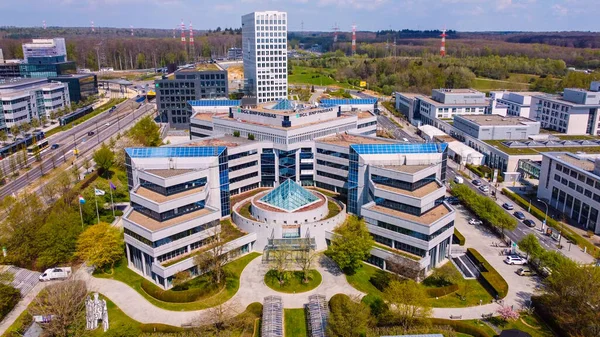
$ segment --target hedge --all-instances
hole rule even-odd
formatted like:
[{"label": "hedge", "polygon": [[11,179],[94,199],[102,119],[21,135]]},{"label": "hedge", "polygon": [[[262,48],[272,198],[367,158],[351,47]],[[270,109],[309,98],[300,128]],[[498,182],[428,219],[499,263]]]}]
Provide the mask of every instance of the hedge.
[{"label": "hedge", "polygon": [[436,318],[430,318],[431,323],[434,325],[438,325],[447,326],[451,327],[454,331],[470,335],[474,337],[491,337],[484,330],[459,320],[455,320]]},{"label": "hedge", "polygon": [[[467,163],[466,167],[481,178],[485,178],[487,174],[487,178],[491,180],[493,176],[494,169],[492,169],[486,166],[480,165],[482,166],[475,166]],[[501,183],[504,181],[502,176],[499,174],[497,178],[497,182]]]},{"label": "hedge", "polygon": [[197,300],[202,297],[207,295],[215,289],[213,287],[199,288],[195,288],[183,291],[164,290],[160,288],[153,283],[143,278],[141,285],[142,289],[149,295],[154,298],[161,301],[172,303],[186,303],[193,302]]},{"label": "hedge", "polygon": [[466,245],[465,244],[465,237],[457,230],[459,229],[454,228],[454,238],[455,236],[457,240],[459,245],[462,246]]},{"label": "hedge", "polygon": [[467,253],[474,261],[478,262],[478,266],[481,270],[479,281],[480,281],[488,291],[490,291],[491,295],[500,299],[506,297],[508,290],[508,284],[504,279],[489,263],[478,251],[472,248],[468,248]]},{"label": "hedge", "polygon": [[[563,237],[568,240],[578,245],[583,247],[587,247],[587,251],[593,256],[597,256],[598,251],[596,247],[590,242],[586,240],[579,235],[572,231],[562,224],[552,218],[548,218],[546,224],[550,227],[554,228],[561,231]],[[529,201],[525,200],[521,196],[517,194],[512,192],[505,187],[502,191],[507,197],[524,208],[529,209]],[[546,218],[546,214],[542,211],[536,207],[532,205],[530,213],[542,222]]]},{"label": "hedge", "polygon": [[459,290],[459,286],[456,284],[451,284],[451,285],[440,287],[430,288],[426,288],[427,295],[431,298],[435,298],[445,296],[449,294],[453,293]]},{"label": "hedge", "polygon": [[149,324],[142,323],[141,325],[140,323],[140,330],[145,333],[179,333],[184,331],[184,329],[180,327],[173,326],[164,324],[153,323],[149,323]]}]

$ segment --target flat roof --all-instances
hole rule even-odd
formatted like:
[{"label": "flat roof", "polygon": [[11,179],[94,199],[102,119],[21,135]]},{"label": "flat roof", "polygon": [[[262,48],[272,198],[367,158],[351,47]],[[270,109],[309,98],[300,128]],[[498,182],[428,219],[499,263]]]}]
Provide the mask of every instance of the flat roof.
[{"label": "flat roof", "polygon": [[[600,105],[598,104],[581,104],[568,101],[564,99],[560,96],[548,94],[543,94],[539,95],[536,95],[533,97],[562,104],[567,105],[571,107],[600,107]],[[583,90],[586,91],[588,90]]]},{"label": "flat roof", "polygon": [[357,115],[359,119],[370,118],[375,116],[369,111],[359,111]]},{"label": "flat roof", "polygon": [[523,123],[533,123],[537,121],[535,121],[524,117],[512,116],[504,116],[493,114],[489,115],[487,114],[483,115],[475,114],[470,114],[468,115],[456,115],[455,118],[462,118],[473,122],[478,125],[483,126],[496,126],[494,125],[510,126],[523,125]]},{"label": "flat roof", "polygon": [[380,167],[384,167],[383,168],[399,172],[412,174],[431,167],[433,164],[431,165],[384,165]]},{"label": "flat roof", "polygon": [[482,103],[442,103],[435,100],[430,97],[422,95],[419,98],[433,105],[438,106],[460,107],[464,106],[465,107],[488,107],[489,105],[489,100],[490,99],[486,98],[486,102]]},{"label": "flat roof", "polygon": [[308,113],[321,110],[327,109],[331,109],[331,111],[335,111],[334,107],[330,106],[318,106],[307,103],[300,102],[297,104],[305,106],[303,108],[291,109],[278,109],[274,108],[281,102],[267,102],[265,103],[260,103],[255,107],[248,108],[244,110],[247,110],[268,113],[285,116],[298,114],[299,113]]},{"label": "flat roof", "polygon": [[129,220],[135,223],[144,228],[154,232],[176,225],[183,222],[191,220],[195,218],[207,215],[216,211],[208,208],[205,208],[192,212],[161,222],[147,216],[135,210],[132,211],[127,218]]},{"label": "flat roof", "polygon": [[316,141],[333,145],[348,147],[355,144],[393,144],[397,143],[382,138],[368,137],[343,133],[339,133],[332,136],[329,136],[314,140]]},{"label": "flat roof", "polygon": [[443,88],[441,89],[432,89],[435,91],[443,93],[478,93],[483,94],[483,93],[474,89],[466,88]]},{"label": "flat roof", "polygon": [[196,63],[194,67],[186,68],[179,69],[179,70],[175,72],[183,72],[202,71],[219,71],[224,70],[216,63]]},{"label": "flat roof", "polygon": [[413,222],[418,223],[429,226],[430,225],[444,216],[450,213],[450,211],[444,204],[440,204],[420,216],[418,216],[384,207],[377,205],[373,205],[367,208],[368,209],[386,214],[395,217],[408,220]]},{"label": "flat roof", "polygon": [[0,83],[0,89],[9,89],[15,86],[24,86],[37,83],[41,84],[45,84],[49,83],[47,79],[45,78],[22,78],[20,79],[12,80],[8,80],[4,82]]},{"label": "flat roof", "polygon": [[283,127],[279,125],[275,125],[259,123],[255,121],[243,119],[244,118],[231,118],[227,115],[223,116],[213,116],[219,119],[239,122],[243,122],[244,124],[248,124],[268,127],[268,128],[284,130],[292,130],[311,126],[335,120],[339,120],[341,118],[353,118],[357,116],[342,114],[342,117],[336,117],[324,120],[317,121],[310,123],[297,125],[293,125],[290,127]]},{"label": "flat roof", "polygon": [[404,190],[402,189],[381,184],[374,184],[376,188],[386,190],[395,193],[413,197],[421,198],[428,195],[442,187],[437,182],[433,181],[413,191]]},{"label": "flat roof", "polygon": [[174,200],[190,195],[201,192],[204,188],[195,188],[187,190],[182,192],[167,196],[161,194],[151,190],[143,187],[140,187],[134,192],[144,198],[148,199],[157,203],[161,203]]},{"label": "flat roof", "polygon": [[193,119],[205,121],[212,121],[212,118],[215,117],[223,117],[229,115],[226,113],[214,113],[204,112],[200,112],[195,114],[190,118]]},{"label": "flat roof", "polygon": [[546,152],[570,152],[575,153],[579,152],[586,153],[600,153],[600,146],[582,146],[564,147],[560,146],[552,147],[526,147],[510,148],[503,144],[504,140],[482,140],[487,144],[509,155],[533,155],[540,154]]},{"label": "flat roof", "polygon": [[576,167],[586,171],[593,172],[595,168],[595,163],[594,158],[590,158],[580,157],[574,154],[565,152],[556,152],[554,153],[548,153],[544,155],[546,155],[562,161]]},{"label": "flat roof", "polygon": [[243,137],[235,137],[228,135],[225,136],[223,136],[216,138],[212,138],[196,139],[187,143],[181,144],[183,146],[209,146],[216,147],[221,146],[232,147],[236,147],[240,145],[256,142]]},{"label": "flat roof", "polygon": [[188,173],[195,171],[191,169],[146,169],[143,171],[163,178],[168,178]]}]

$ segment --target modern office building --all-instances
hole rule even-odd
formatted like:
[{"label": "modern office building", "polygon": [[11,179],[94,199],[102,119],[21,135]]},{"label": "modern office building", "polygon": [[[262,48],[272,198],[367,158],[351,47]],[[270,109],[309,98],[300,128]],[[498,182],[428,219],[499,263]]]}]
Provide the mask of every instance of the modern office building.
[{"label": "modern office building", "polygon": [[74,74],[70,75],[65,75],[59,76],[49,77],[49,80],[68,84],[69,90],[70,99],[74,102],[78,102],[91,96],[98,95],[99,92],[98,87],[97,75],[93,74]]},{"label": "modern office building", "polygon": [[242,42],[244,69],[244,75],[246,83],[245,89],[249,96],[256,98],[257,103],[271,102],[286,99],[288,95],[287,66],[287,12],[266,11],[247,14],[242,17]]},{"label": "modern office building", "polygon": [[228,86],[227,73],[228,72],[215,63],[203,64],[196,64],[193,68],[187,68],[176,71],[171,78],[162,77],[163,79],[155,81],[156,101],[158,110],[163,122],[168,122],[172,128],[183,129],[189,128],[190,114],[187,108],[187,102],[193,100],[227,98],[229,93]]},{"label": "modern office building", "polygon": [[543,154],[537,197],[546,202],[554,209],[560,212],[586,229],[600,235],[600,222],[598,218],[600,209],[600,154],[579,154],[564,152],[551,152]]},{"label": "modern office building", "polygon": [[45,79],[22,79],[7,82],[0,85],[0,128],[9,128],[15,125],[31,122],[34,119],[38,119],[44,116],[49,117],[51,112],[70,106],[70,98],[67,84],[55,82],[49,82]]},{"label": "modern office building", "polygon": [[532,109],[532,96],[542,94],[538,92],[513,92],[503,91],[501,92],[490,92],[491,105],[489,113],[505,116],[517,116],[532,119],[536,119],[535,109]]},{"label": "modern office building", "polygon": [[453,125],[456,129],[460,130],[469,135],[480,140],[524,140],[533,135],[538,135],[540,132],[540,122],[523,117],[492,115],[455,115]]},{"label": "modern office building", "polygon": [[22,44],[24,59],[26,63],[35,64],[40,64],[59,63],[68,61],[67,56],[66,44],[64,38],[55,38],[51,39],[33,39],[31,43],[26,43]]},{"label": "modern office building", "polygon": [[232,60],[240,60],[244,57],[243,56],[242,48],[233,47],[228,49],[227,59]]},{"label": "modern office building", "polygon": [[430,98],[424,95],[405,93],[396,93],[396,106],[397,110],[405,114],[411,123],[415,125],[424,124],[435,125],[435,120],[451,120],[455,115],[470,114],[484,114],[488,112],[491,103],[484,93],[471,89],[434,89]]},{"label": "modern office building", "polygon": [[596,82],[591,84],[591,88],[597,91],[571,88],[564,89],[562,96],[550,95],[537,95],[533,97],[536,115],[536,119],[541,122],[541,128],[548,129],[571,135],[582,135],[586,134],[595,135],[600,135],[599,115],[600,103],[600,97],[599,86]]}]

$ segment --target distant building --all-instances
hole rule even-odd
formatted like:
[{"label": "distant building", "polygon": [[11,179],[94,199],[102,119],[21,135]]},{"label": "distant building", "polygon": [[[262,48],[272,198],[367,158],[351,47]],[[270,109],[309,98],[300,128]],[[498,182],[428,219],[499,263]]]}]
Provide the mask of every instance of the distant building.
[{"label": "distant building", "polygon": [[65,39],[63,38],[54,38],[52,39],[33,39],[31,43],[24,43],[22,46],[24,58],[26,63],[35,64],[43,64],[67,62],[67,53]]},{"label": "distant building", "polygon": [[427,124],[437,126],[435,120],[451,120],[455,115],[470,114],[486,114],[489,108],[490,102],[484,93],[471,89],[433,89],[431,97],[418,94],[404,93],[396,93],[396,106],[397,110],[405,114],[411,123],[415,125],[422,124]]},{"label": "distant building", "polygon": [[510,92],[504,91],[502,92],[490,92],[491,100],[491,105],[489,113],[504,116],[518,116],[531,119],[535,119],[535,109],[531,109],[532,105],[532,96],[542,94],[538,92]]},{"label": "distant building", "polygon": [[524,140],[533,135],[538,135],[540,130],[540,124],[539,122],[522,117],[491,115],[455,115],[453,127],[471,136],[480,140]]},{"label": "distant building", "polygon": [[98,87],[98,83],[96,74],[73,74],[71,75],[65,75],[49,77],[49,80],[63,83],[67,83],[69,88],[69,93],[71,101],[78,102],[91,96],[99,94]]},{"label": "distant building", "polygon": [[228,98],[228,88],[227,71],[222,68],[215,63],[210,64],[199,64],[193,68],[188,68],[177,71],[173,74],[171,78],[165,78],[155,81],[155,86],[157,107],[163,121],[169,123],[171,127],[176,128],[189,129],[189,119],[191,114],[187,108],[187,102],[191,100]]},{"label": "distant building", "polygon": [[3,64],[4,62],[4,58],[2,49],[0,49],[0,64]]},{"label": "distant building", "polygon": [[230,60],[238,60],[243,58],[243,55],[242,48],[232,47],[234,48],[229,48],[228,51],[227,58]]},{"label": "distant building", "polygon": [[50,82],[46,79],[24,79],[20,80],[12,81],[0,85],[0,128],[5,129],[23,123],[28,123],[43,116],[49,117],[51,112],[70,106],[70,101],[68,85],[64,83]]},{"label": "distant building", "polygon": [[564,89],[562,96],[541,94],[534,96],[534,103],[536,115],[536,119],[541,122],[542,128],[552,130],[571,135],[582,135],[586,134],[595,135],[600,135],[599,115],[600,103],[600,95],[598,82],[593,82],[590,90],[571,88]]},{"label": "distant building", "polygon": [[248,13],[242,17],[242,41],[243,45],[244,77],[246,81],[246,89],[248,96],[255,97],[258,103],[271,102],[287,99],[288,94],[287,65],[287,13],[274,11]]}]

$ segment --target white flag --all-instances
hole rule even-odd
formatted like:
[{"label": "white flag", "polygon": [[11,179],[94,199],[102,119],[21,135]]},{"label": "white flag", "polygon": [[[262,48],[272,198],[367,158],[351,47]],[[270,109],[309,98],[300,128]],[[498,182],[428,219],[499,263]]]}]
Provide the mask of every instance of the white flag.
[{"label": "white flag", "polygon": [[105,191],[95,188],[94,191],[96,196],[101,196],[105,195]]}]

